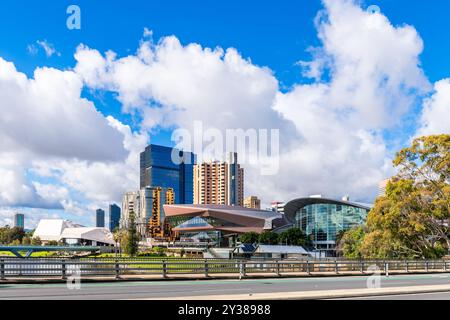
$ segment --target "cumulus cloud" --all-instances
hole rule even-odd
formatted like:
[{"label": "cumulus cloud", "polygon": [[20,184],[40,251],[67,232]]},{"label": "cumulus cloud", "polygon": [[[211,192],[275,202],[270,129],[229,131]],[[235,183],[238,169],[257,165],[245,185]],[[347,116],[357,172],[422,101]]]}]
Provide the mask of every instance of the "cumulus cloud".
[{"label": "cumulus cloud", "polygon": [[338,1],[324,0],[325,10],[318,15],[316,23],[321,46],[312,50],[313,60],[300,63],[306,69],[304,75],[311,76],[316,80],[311,84],[294,86],[292,90],[286,93],[279,93],[274,108],[280,112],[288,119],[292,120],[303,140],[299,149],[286,156],[287,167],[294,169],[279,176],[279,183],[292,177],[294,181],[301,181],[286,186],[286,192],[293,188],[304,193],[323,193],[335,196],[349,194],[359,199],[371,199],[375,195],[377,183],[382,179],[392,173],[391,163],[385,142],[382,137],[383,131],[401,126],[402,118],[429,89],[430,85],[420,66],[419,56],[423,49],[423,41],[412,26],[393,26],[386,17],[380,14],[370,14],[361,8],[353,1],[346,0]]},{"label": "cumulus cloud", "polygon": [[182,45],[175,36],[165,37],[156,44],[144,40],[136,54],[121,58],[111,51],[103,55],[95,49],[80,45],[75,56],[77,63],[75,70],[91,88],[116,92],[125,112],[141,112],[145,127],[178,127],[191,130],[194,120],[202,120],[206,129],[210,127],[223,131],[231,128],[280,128],[282,145],[279,175],[270,177],[261,177],[253,166],[247,166],[247,192],[261,195],[266,202],[275,199],[286,200],[292,197],[318,193],[336,197],[348,193],[358,198],[369,199],[375,195],[377,183],[390,173],[390,160],[382,133],[398,126],[402,118],[431,87],[420,66],[419,56],[423,49],[423,41],[412,26],[393,26],[383,14],[369,14],[352,0],[325,0],[324,9],[317,17],[316,24],[321,47],[309,49],[314,59],[298,62],[304,69],[304,75],[315,80],[309,85],[297,85],[287,92],[280,93],[277,80],[269,68],[253,65],[251,60],[244,58],[234,49],[204,48],[197,44]]},{"label": "cumulus cloud", "polygon": [[323,45],[316,49],[315,58],[312,62],[315,70],[320,69],[317,65],[321,65],[329,71],[330,79],[327,83],[325,102],[333,109],[340,111],[348,117],[352,124],[360,124],[363,120],[365,126],[380,129],[389,128],[397,123],[399,118],[408,111],[419,96],[429,91],[431,87],[420,66],[419,56],[423,50],[423,42],[415,29],[411,25],[393,26],[384,15],[368,13],[350,0],[330,1],[324,1],[325,11],[320,14],[316,21],[319,38]]},{"label": "cumulus cloud", "polygon": [[[73,198],[77,191],[84,202],[96,201],[101,194],[103,199],[119,200],[117,189],[129,186],[128,181],[135,178],[128,170],[138,174],[138,162],[135,152],[131,155],[130,150],[135,148],[132,140],[137,137],[130,129],[111,117],[107,118],[97,111],[93,103],[81,97],[84,82],[74,71],[63,71],[51,68],[37,68],[32,79],[15,69],[15,65],[0,58],[0,98],[2,102],[0,122],[0,182],[0,207],[22,207],[52,209],[65,209],[70,212],[80,211],[86,204],[77,205]],[[75,178],[85,179],[90,188],[79,188],[83,183]],[[131,170],[133,160],[136,168]],[[110,176],[116,177],[112,182]]]},{"label": "cumulus cloud", "polygon": [[32,79],[28,79],[26,75],[17,71],[13,64],[0,58],[0,97],[2,101],[2,117],[0,117],[0,132],[3,138],[0,142],[0,149],[4,151],[22,149],[44,156],[49,156],[86,159],[91,160],[119,160],[125,158],[126,152],[122,144],[122,135],[111,127],[105,119],[96,109],[92,102],[80,97],[83,86],[81,79],[73,72],[47,68],[37,68]]},{"label": "cumulus cloud", "polygon": [[417,136],[436,134],[450,133],[450,123],[449,119],[450,111],[450,79],[445,79],[435,83],[433,93],[431,97],[425,100],[423,109],[419,124],[420,126],[417,133]]},{"label": "cumulus cloud", "polygon": [[62,183],[68,186],[73,190],[87,196],[96,206],[105,207],[112,202],[120,202],[125,191],[135,190],[139,188],[139,155],[145,147],[148,141],[148,137],[145,133],[141,134],[132,132],[129,126],[124,125],[119,121],[109,116],[107,119],[111,126],[123,134],[123,144],[128,153],[127,157],[124,161],[110,162],[78,160],[69,160],[40,163],[38,168],[50,167],[57,172],[56,175]]},{"label": "cumulus cloud", "polygon": [[225,50],[221,48],[212,49],[204,48],[197,44],[182,45],[175,36],[164,37],[156,46],[147,41],[142,43],[136,55],[119,58],[112,51],[103,56],[96,50],[81,46],[77,50],[75,57],[77,61],[75,71],[82,76],[88,86],[92,88],[117,92],[119,101],[123,104],[125,112],[140,111],[144,117],[143,123],[148,130],[155,126],[192,128],[194,121],[201,120],[206,127],[223,128],[255,128],[255,115],[258,115],[257,126],[266,128],[279,127],[284,123],[284,127],[289,125],[270,107],[278,90],[278,82],[269,69],[253,65],[250,61],[245,59],[233,48]]}]

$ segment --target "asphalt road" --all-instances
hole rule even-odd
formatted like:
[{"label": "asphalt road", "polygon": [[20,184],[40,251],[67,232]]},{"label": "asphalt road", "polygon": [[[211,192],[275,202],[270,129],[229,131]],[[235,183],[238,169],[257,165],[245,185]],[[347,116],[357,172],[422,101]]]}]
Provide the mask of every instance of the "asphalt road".
[{"label": "asphalt road", "polygon": [[[83,283],[80,290],[69,290],[65,284],[49,284],[45,285],[39,284],[4,284],[0,285],[0,299],[38,300],[43,299],[47,300],[58,299],[81,300],[142,299],[172,297],[186,297],[212,295],[268,293],[283,292],[291,292],[317,290],[357,289],[367,287],[367,276],[359,276],[357,277],[296,278],[269,279],[247,280],[216,280],[132,282],[92,283]],[[381,277],[381,287],[396,287],[450,284],[450,274],[437,274],[433,275],[405,275]],[[450,298],[450,294],[439,294],[445,298]]]}]

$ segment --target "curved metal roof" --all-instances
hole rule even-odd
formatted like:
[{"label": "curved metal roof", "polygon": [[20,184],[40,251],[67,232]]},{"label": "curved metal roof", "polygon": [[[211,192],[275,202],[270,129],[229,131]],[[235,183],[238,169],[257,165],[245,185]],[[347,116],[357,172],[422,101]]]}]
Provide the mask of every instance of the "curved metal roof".
[{"label": "curved metal roof", "polygon": [[184,204],[180,205],[174,204],[176,205],[163,205],[164,209],[167,216],[173,215],[172,210],[178,208],[179,210],[176,215],[183,211],[190,214],[194,209],[195,212],[212,211],[223,212],[229,214],[264,220],[269,219],[275,219],[282,218],[281,214],[276,212],[263,210],[251,209],[243,207],[237,206],[215,205]]},{"label": "curved metal roof", "polygon": [[367,210],[371,209],[369,206],[359,203],[347,201],[337,200],[325,198],[313,197],[306,198],[301,198],[293,200],[287,203],[284,208],[284,214],[286,219],[291,223],[295,223],[295,213],[300,209],[306,206],[316,204],[330,204],[343,205],[355,207]]}]

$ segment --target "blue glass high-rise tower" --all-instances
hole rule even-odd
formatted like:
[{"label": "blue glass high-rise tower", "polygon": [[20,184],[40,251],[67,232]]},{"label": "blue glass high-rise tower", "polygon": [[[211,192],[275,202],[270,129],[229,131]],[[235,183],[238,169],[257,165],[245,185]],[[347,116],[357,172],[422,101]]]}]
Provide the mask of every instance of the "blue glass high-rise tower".
[{"label": "blue glass high-rise tower", "polygon": [[24,214],[18,213],[17,212],[14,216],[14,227],[17,228],[24,229],[25,225],[25,218]]},{"label": "blue glass high-rise tower", "polygon": [[196,159],[196,155],[190,152],[186,152],[173,148],[151,144],[140,154],[140,188],[151,187],[161,187],[165,189],[171,188],[175,191],[175,204],[193,204],[193,169]]},{"label": "blue glass high-rise tower", "polygon": [[111,204],[109,207],[109,227],[110,231],[114,231],[115,229],[119,228],[119,226],[121,215],[121,209],[115,204]]},{"label": "blue glass high-rise tower", "polygon": [[96,212],[96,227],[99,228],[104,228],[105,226],[105,211],[101,209],[97,209]]}]

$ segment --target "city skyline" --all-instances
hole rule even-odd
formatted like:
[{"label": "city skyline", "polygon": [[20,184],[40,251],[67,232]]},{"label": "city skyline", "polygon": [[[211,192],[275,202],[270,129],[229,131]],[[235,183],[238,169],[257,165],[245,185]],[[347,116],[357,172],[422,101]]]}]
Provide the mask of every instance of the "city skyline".
[{"label": "city skyline", "polygon": [[33,228],[41,218],[62,218],[93,226],[96,208],[107,209],[110,203],[120,203],[125,192],[140,189],[139,155],[149,143],[174,147],[171,137],[175,129],[192,130],[194,121],[200,121],[205,128],[223,132],[228,129],[280,129],[279,172],[271,176],[261,176],[258,164],[243,163],[246,175],[246,195],[257,195],[265,208],[272,201],[283,201],[318,193],[338,199],[347,194],[357,201],[372,203],[378,193],[378,183],[394,174],[391,164],[394,153],[418,135],[450,132],[450,123],[445,120],[450,110],[450,63],[447,58],[450,48],[438,35],[450,29],[450,22],[442,16],[450,7],[449,3],[441,3],[426,7],[406,1],[375,1],[381,13],[368,13],[369,1],[325,0],[275,4],[240,4],[239,13],[228,5],[204,6],[200,3],[174,7],[159,1],[134,7],[112,3],[105,12],[99,4],[79,0],[83,19],[80,31],[66,28],[67,4],[45,1],[29,4],[29,9],[43,18],[31,21],[21,14],[22,6],[8,1],[0,5],[0,38],[8,39],[0,49],[0,94],[4,119],[0,127],[5,140],[0,146],[0,174],[4,177],[0,184],[0,225],[12,224],[15,211],[26,214],[26,228]]}]

